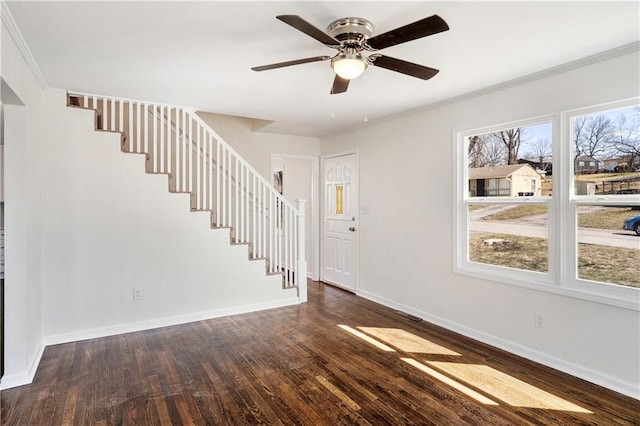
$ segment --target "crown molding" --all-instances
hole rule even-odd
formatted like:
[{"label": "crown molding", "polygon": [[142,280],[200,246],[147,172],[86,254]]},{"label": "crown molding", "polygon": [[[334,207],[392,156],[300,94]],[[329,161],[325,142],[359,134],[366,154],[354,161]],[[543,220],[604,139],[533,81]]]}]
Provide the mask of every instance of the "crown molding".
[{"label": "crown molding", "polygon": [[612,49],[594,54],[586,57],[543,70],[490,86],[428,105],[426,108],[418,108],[417,110],[424,109],[428,109],[442,106],[462,100],[478,97],[486,94],[532,82],[560,74],[628,54],[640,51],[640,41],[637,41]]},{"label": "crown molding", "polygon": [[0,0],[0,17],[2,22],[11,36],[18,49],[22,55],[26,63],[42,90],[47,90],[49,87],[39,66],[36,61],[27,44],[14,19],[6,2]]},{"label": "crown molding", "polygon": [[490,86],[438,101],[387,116],[382,117],[345,129],[318,136],[319,140],[345,134],[368,127],[368,126],[438,108],[462,101],[479,97],[483,95],[518,86],[560,74],[611,59],[640,51],[640,41],[636,41],[625,45],[595,54],[573,61]]}]

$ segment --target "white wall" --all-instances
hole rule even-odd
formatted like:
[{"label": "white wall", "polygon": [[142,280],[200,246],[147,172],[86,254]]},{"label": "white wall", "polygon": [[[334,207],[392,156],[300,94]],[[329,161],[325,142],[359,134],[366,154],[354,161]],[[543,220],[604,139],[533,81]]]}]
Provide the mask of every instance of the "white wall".
[{"label": "white wall", "polygon": [[[322,155],[353,149],[359,149],[361,215],[360,220],[359,294],[406,311],[487,342],[639,398],[640,378],[640,314],[636,311],[459,275],[453,273],[453,178],[454,132],[536,116],[639,95],[639,60],[636,52],[555,75],[440,106],[373,123],[356,130],[322,139]],[[534,312],[541,312],[545,318],[545,329],[534,327]]]},{"label": "white wall", "polygon": [[[5,375],[2,380],[2,387],[31,380],[35,371],[42,350],[41,309],[41,227],[40,222],[42,179],[42,148],[41,115],[41,89],[28,67],[14,40],[8,31],[3,18],[1,31],[2,55],[1,77],[3,90],[4,116],[4,153],[5,167],[4,172],[5,230]],[[10,99],[5,99],[10,92]]]},{"label": "white wall", "polygon": [[270,182],[272,182],[271,169],[271,153],[319,157],[320,153],[320,141],[315,138],[287,135],[268,133],[253,132],[253,119],[203,112],[198,112],[199,116],[242,156],[262,175]]},{"label": "white wall", "polygon": [[[167,175],[149,175],[144,173],[144,155],[121,153],[119,134],[93,131],[93,112],[65,107],[64,93],[48,92],[44,95],[44,124],[48,137],[43,153],[44,173],[47,177],[43,186],[42,223],[43,294],[42,313],[44,341],[49,344],[158,326],[297,303],[296,289],[282,290],[282,276],[267,276],[265,261],[249,261],[247,245],[230,245],[229,229],[210,229],[210,214],[190,212],[189,194],[169,194]],[[136,288],[142,289],[143,300],[133,300],[133,293]]]}]

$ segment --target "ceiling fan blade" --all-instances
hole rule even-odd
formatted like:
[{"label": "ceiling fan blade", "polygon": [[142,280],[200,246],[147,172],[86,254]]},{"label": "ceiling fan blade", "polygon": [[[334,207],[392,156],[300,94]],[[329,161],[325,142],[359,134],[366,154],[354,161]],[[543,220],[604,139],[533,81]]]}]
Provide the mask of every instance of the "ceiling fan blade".
[{"label": "ceiling fan blade", "polygon": [[295,60],[277,63],[267,65],[252,67],[251,69],[254,71],[262,71],[274,69],[296,65],[308,63],[313,62],[318,62],[327,60],[331,58],[330,56],[316,56],[318,57],[313,57]]},{"label": "ceiling fan blade", "polygon": [[449,30],[447,23],[442,18],[437,15],[433,15],[429,17],[373,37],[367,40],[367,44],[372,48],[378,50],[395,45]]},{"label": "ceiling fan blade", "polygon": [[336,74],[330,94],[338,94],[346,92],[348,88],[350,80],[341,78],[341,77]]},{"label": "ceiling fan blade", "polygon": [[439,71],[439,70],[387,56],[380,55],[373,58],[369,58],[374,66],[382,67],[389,70],[394,71],[425,80],[427,80],[435,76]]},{"label": "ceiling fan blade", "polygon": [[340,47],[340,42],[306,21],[297,15],[278,15],[276,18],[302,32],[322,43],[329,46],[336,47]]}]

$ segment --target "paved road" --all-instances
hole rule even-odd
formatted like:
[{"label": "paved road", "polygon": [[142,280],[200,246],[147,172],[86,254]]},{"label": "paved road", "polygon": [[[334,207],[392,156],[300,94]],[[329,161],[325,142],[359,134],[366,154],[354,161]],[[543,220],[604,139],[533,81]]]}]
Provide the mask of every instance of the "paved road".
[{"label": "paved road", "polygon": [[[640,237],[634,233],[621,230],[615,231],[600,229],[580,228],[578,234],[578,242],[592,244],[627,248],[640,250]],[[548,238],[548,230],[546,226],[527,224],[512,223],[503,221],[490,221],[472,220],[470,223],[470,231],[473,233],[499,233],[511,235],[525,236],[543,238]]]}]

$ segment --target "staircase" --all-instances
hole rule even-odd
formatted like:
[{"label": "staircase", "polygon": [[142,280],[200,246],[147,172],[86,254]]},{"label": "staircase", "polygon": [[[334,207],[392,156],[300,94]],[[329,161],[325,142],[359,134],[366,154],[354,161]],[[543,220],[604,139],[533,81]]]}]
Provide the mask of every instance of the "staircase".
[{"label": "staircase", "polygon": [[95,110],[95,130],[100,131],[117,132],[121,134],[121,149],[124,153],[144,154],[146,173],[167,175],[169,192],[190,194],[190,211],[210,213],[211,229],[229,229],[231,245],[248,245],[249,261],[264,261],[267,274],[282,274],[283,288],[297,288],[299,301],[306,302],[306,280],[304,200],[297,200],[297,207],[288,201],[191,109],[174,106],[73,92],[67,92],[67,107]]}]

